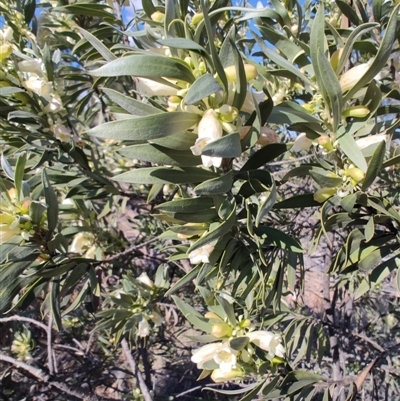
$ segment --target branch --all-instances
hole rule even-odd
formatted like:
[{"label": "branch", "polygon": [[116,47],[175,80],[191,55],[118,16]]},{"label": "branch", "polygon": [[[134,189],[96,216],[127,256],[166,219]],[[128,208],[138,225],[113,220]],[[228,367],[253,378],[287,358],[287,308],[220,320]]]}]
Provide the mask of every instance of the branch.
[{"label": "branch", "polygon": [[125,250],[114,255],[103,261],[101,262],[108,262],[116,260],[120,258],[121,257],[126,256],[138,250],[140,250],[139,249],[159,240],[159,239],[160,238],[156,237],[142,243],[136,244],[135,244],[131,246]]},{"label": "branch", "polygon": [[51,386],[60,390],[64,393],[84,401],[98,401],[97,396],[86,395],[82,393],[70,389],[66,384],[49,380],[51,376],[47,374],[40,369],[36,368],[25,363],[17,360],[13,358],[0,353],[0,360],[11,364],[15,366],[16,368],[21,369],[29,373],[41,381]]},{"label": "branch", "polygon": [[10,317],[4,318],[0,318],[0,323],[4,323],[12,321],[17,321],[31,323],[39,327],[40,327],[47,332],[48,331],[47,326],[33,319],[25,317],[15,315]]},{"label": "branch", "polygon": [[138,368],[136,363],[132,356],[132,355],[127,342],[124,338],[121,343],[123,351],[124,354],[129,364],[133,374],[135,376],[144,399],[144,401],[153,401],[148,388],[139,369]]}]

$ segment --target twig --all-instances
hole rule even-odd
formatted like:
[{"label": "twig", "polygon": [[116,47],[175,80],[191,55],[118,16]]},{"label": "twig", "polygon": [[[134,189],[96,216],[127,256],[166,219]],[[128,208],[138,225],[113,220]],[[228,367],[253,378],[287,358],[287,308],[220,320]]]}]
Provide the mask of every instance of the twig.
[{"label": "twig", "polygon": [[47,326],[33,319],[25,317],[23,317],[15,315],[16,316],[13,316],[5,318],[0,318],[0,323],[3,323],[13,321],[17,321],[31,323],[39,327],[40,327],[47,332],[48,330]]},{"label": "twig", "polygon": [[136,378],[141,392],[145,401],[153,401],[153,400],[150,394],[147,386],[139,369],[138,368],[136,363],[132,356],[129,346],[125,338],[121,342],[122,348],[125,356],[129,364],[133,374]]},{"label": "twig", "polygon": [[[175,396],[175,398],[178,398],[190,393],[204,388],[205,387],[201,385],[196,387],[195,387],[178,394],[178,395]],[[206,387],[214,387],[221,386],[221,383],[211,383],[206,385],[208,386]]]},{"label": "twig", "polygon": [[54,365],[56,361],[54,359],[53,361],[52,342],[52,326],[53,320],[51,314],[49,317],[47,331],[46,329],[47,335],[47,341],[48,361],[48,367],[50,375],[54,375]]},{"label": "twig", "polygon": [[159,239],[160,238],[156,237],[149,240],[139,244],[135,244],[131,246],[125,250],[114,255],[103,261],[104,262],[108,262],[116,260],[120,258],[121,257],[126,256],[132,253],[141,248],[159,240]]},{"label": "twig", "polygon": [[60,390],[64,393],[79,399],[86,401],[98,401],[97,396],[86,395],[82,393],[70,389],[66,384],[50,380],[50,375],[46,374],[40,369],[35,368],[21,361],[19,361],[13,358],[0,353],[0,360],[11,364],[15,366],[16,368],[21,369],[29,373],[41,381],[51,386]]}]

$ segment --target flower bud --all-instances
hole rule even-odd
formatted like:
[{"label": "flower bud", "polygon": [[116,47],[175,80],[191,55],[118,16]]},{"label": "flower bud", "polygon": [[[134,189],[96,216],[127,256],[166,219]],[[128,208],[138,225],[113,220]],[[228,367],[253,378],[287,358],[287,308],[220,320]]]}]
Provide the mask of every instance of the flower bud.
[{"label": "flower bud", "polygon": [[360,105],[356,105],[358,106],[353,106],[347,109],[342,113],[342,117],[346,118],[348,117],[363,118],[367,116],[370,112],[370,111],[366,106]]},{"label": "flower bud", "polygon": [[335,71],[339,63],[340,58],[343,52],[343,48],[336,50],[332,55],[330,59],[330,64]]},{"label": "flower bud", "polygon": [[318,142],[320,146],[324,148],[328,151],[334,150],[329,136],[324,134],[325,135],[321,135],[318,139]]},{"label": "flower bud", "polygon": [[336,188],[326,187],[319,189],[318,191],[314,193],[313,197],[315,201],[319,203],[323,203],[331,197],[336,193]]},{"label": "flower bud", "polygon": [[212,320],[210,319],[220,321],[222,322],[223,321],[216,313],[212,312],[208,311],[205,315],[204,314],[205,318]]},{"label": "flower bud", "polygon": [[279,135],[273,130],[267,127],[262,127],[261,130],[260,136],[257,142],[258,145],[265,146],[274,143],[278,143],[279,141]]},{"label": "flower bud", "polygon": [[204,16],[202,12],[199,12],[193,15],[191,23],[194,25],[196,25],[201,22],[204,18]]},{"label": "flower bud", "polygon": [[370,63],[364,63],[352,68],[346,72],[341,76],[339,81],[341,86],[342,91],[343,93],[353,88],[356,84],[369,68],[370,67]]},{"label": "flower bud", "polygon": [[[249,81],[255,78],[258,74],[257,70],[253,65],[249,64],[244,64],[245,73],[246,79],[246,81]],[[236,66],[232,65],[232,66],[227,67],[224,69],[228,82],[236,82],[237,79],[236,74]]]},{"label": "flower bud", "polygon": [[345,175],[349,176],[350,177],[357,183],[358,183],[364,179],[365,177],[365,175],[363,171],[358,168],[354,167],[353,167],[345,170]]},{"label": "flower bud", "polygon": [[8,58],[12,53],[12,47],[10,44],[6,43],[5,43],[1,45],[0,46],[0,62],[1,62]]},{"label": "flower bud", "polygon": [[220,322],[222,323],[216,323],[212,324],[211,333],[214,337],[219,338],[225,337],[229,337],[232,335],[233,329],[233,328],[226,323],[224,322]]},{"label": "flower bud", "polygon": [[239,379],[239,378],[243,377],[243,372],[236,368],[234,368],[229,371],[224,373],[219,369],[215,369],[211,375],[211,378],[214,382],[219,383],[225,382],[229,380]]},{"label": "flower bud", "polygon": [[159,22],[159,23],[163,22],[165,18],[165,14],[159,11],[156,11],[151,15],[151,19],[155,22]]}]

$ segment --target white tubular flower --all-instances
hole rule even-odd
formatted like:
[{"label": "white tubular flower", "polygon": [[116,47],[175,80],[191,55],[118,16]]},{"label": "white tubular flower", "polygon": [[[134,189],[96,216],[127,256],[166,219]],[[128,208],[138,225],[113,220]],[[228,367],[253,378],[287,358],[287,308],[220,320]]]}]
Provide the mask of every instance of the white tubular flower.
[{"label": "white tubular flower", "polygon": [[93,245],[94,239],[94,235],[88,232],[81,232],[77,234],[76,234],[69,248],[69,252],[81,254]]},{"label": "white tubular flower", "polygon": [[[244,102],[241,108],[241,111],[247,113],[252,113],[255,109],[255,108],[253,100],[253,95],[257,104],[266,99],[265,93],[263,91],[253,92],[249,91],[246,93],[246,97]],[[230,101],[233,101],[233,97],[232,100]]]},{"label": "white tubular flower", "polygon": [[148,276],[144,271],[137,279],[140,282],[151,288],[154,287],[154,283]]},{"label": "white tubular flower", "polygon": [[0,244],[2,244],[6,242],[15,236],[20,234],[21,232],[19,225],[15,225],[15,219],[13,216],[6,214],[1,213],[0,216]]},{"label": "white tubular flower", "polygon": [[222,162],[222,157],[213,157],[202,155],[202,151],[206,145],[213,142],[218,139],[222,137],[223,131],[221,124],[219,121],[215,112],[213,109],[208,109],[204,114],[198,126],[198,138],[195,143],[195,145],[190,148],[192,152],[195,156],[201,155],[203,166],[208,167],[213,166],[219,168]]},{"label": "white tubular flower", "polygon": [[38,59],[32,58],[33,59],[20,61],[18,64],[18,68],[21,72],[30,73],[36,74],[39,77],[43,76],[43,71],[42,67],[43,65],[42,61]]},{"label": "white tubular flower", "polygon": [[223,373],[221,369],[216,369],[212,372],[211,377],[212,380],[217,383],[222,383],[231,380],[239,379],[239,378],[243,377],[243,373],[240,369],[235,368],[227,372]]},{"label": "white tubular flower", "polygon": [[234,350],[229,346],[229,342],[227,342],[222,344],[222,345],[214,357],[214,361],[218,364],[220,369],[222,373],[228,373],[232,371],[232,369],[236,367],[238,351]]},{"label": "white tubular flower", "polygon": [[312,140],[308,139],[305,133],[300,133],[294,142],[294,143],[291,149],[289,149],[293,152],[297,152],[309,150],[312,144]]},{"label": "white tubular flower", "polygon": [[72,141],[72,137],[69,130],[64,125],[60,124],[56,124],[52,126],[51,129],[54,135],[54,137],[62,142],[68,143]]},{"label": "white tubular flower", "polygon": [[139,337],[147,337],[150,333],[150,326],[148,322],[145,318],[141,318],[143,319],[139,322],[138,329],[138,333]]},{"label": "white tubular flower", "polygon": [[0,34],[1,42],[8,42],[12,40],[13,36],[13,31],[11,27],[7,27],[1,30],[0,29]]},{"label": "white tubular flower", "polygon": [[194,351],[193,350],[193,354],[191,358],[192,362],[196,363],[198,369],[203,369],[205,363],[214,360],[214,358],[220,350],[222,346],[222,342],[216,342],[218,343],[213,343],[207,344],[198,349]]},{"label": "white tubular flower", "polygon": [[371,135],[371,136],[364,137],[355,141],[360,150],[362,150],[372,145],[376,145],[376,147],[378,146],[380,142],[386,140],[386,134],[382,133],[384,134]]},{"label": "white tubular flower", "polygon": [[281,340],[280,336],[274,333],[267,331],[255,331],[249,333],[246,335],[249,339],[249,341],[253,343],[257,346],[265,351],[267,351],[269,356],[273,358],[273,357],[277,356],[281,358],[285,358],[285,352],[284,347],[280,344]]},{"label": "white tubular flower", "polygon": [[40,96],[41,96],[45,97],[50,95],[53,91],[52,86],[49,82],[44,79],[37,76],[31,76],[28,80],[24,82],[24,86],[29,90],[30,90]]},{"label": "white tubular flower", "polygon": [[136,87],[142,96],[150,97],[153,96],[171,96],[176,95],[178,90],[175,88],[166,84],[161,83],[145,78],[138,78],[137,81]]},{"label": "white tubular flower", "polygon": [[52,112],[54,113],[59,111],[62,110],[63,107],[61,98],[58,94],[52,93],[45,99],[49,102],[43,109],[45,113]]},{"label": "white tubular flower", "polygon": [[195,265],[199,263],[209,263],[209,257],[214,249],[214,246],[207,244],[202,247],[195,250],[189,253],[188,257],[193,265]]}]

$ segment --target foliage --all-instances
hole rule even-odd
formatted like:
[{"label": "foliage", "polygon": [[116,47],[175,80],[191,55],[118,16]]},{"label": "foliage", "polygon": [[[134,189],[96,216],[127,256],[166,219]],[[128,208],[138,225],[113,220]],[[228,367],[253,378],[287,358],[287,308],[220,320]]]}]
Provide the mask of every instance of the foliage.
[{"label": "foliage", "polygon": [[[25,326],[15,326],[10,347],[0,359],[48,384],[56,392],[83,399],[88,396],[51,379],[55,373],[51,334],[83,321],[81,336],[96,332],[96,351],[110,368],[117,365],[111,350],[122,352],[140,390],[117,394],[120,399],[161,399],[174,394],[152,392],[148,353],[163,337],[168,327],[186,327],[190,323],[198,332],[189,339],[204,344],[191,355],[206,383],[228,383],[223,387],[208,387],[213,397],[240,399],[324,400],[395,399],[399,392],[398,346],[394,337],[399,328],[399,309],[396,302],[400,290],[398,172],[399,92],[395,58],[399,35],[397,2],[305,2],[272,0],[268,3],[234,5],[230,0],[143,2],[126,23],[128,9],[120,1],[52,1],[48,3],[21,1],[0,2],[4,22],[0,52],[0,142],[2,146],[0,218],[0,322],[21,321]],[[306,308],[312,274],[304,268],[310,253],[329,251],[332,256],[322,283],[314,289],[321,292],[318,308]],[[30,367],[36,359],[31,323],[46,330],[48,377]],[[117,224],[122,214],[136,208],[140,211],[127,220],[135,232],[129,234]],[[140,356],[126,351],[128,346],[140,349]],[[166,358],[173,358],[173,347]]]}]

